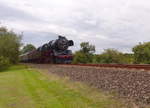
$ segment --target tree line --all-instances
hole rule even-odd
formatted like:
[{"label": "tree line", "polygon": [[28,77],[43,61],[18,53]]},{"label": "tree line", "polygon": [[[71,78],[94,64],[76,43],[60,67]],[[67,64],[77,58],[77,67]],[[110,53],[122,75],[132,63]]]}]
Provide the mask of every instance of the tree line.
[{"label": "tree line", "polygon": [[[115,49],[108,49],[104,50],[101,54],[95,54],[95,45],[92,45],[88,42],[82,42],[80,45],[81,48],[73,54],[74,56],[73,64],[74,63],[107,63],[128,64],[150,64],[150,42],[140,43],[132,48],[133,53],[123,53]],[[33,44],[29,44],[23,47],[23,48],[21,51],[20,49],[22,45],[21,41],[22,37],[22,35],[14,33],[13,31],[9,30],[5,27],[0,27],[0,70],[1,70],[6,67],[7,67],[12,64],[15,64],[19,62],[19,55],[30,51],[34,49],[36,49]]]},{"label": "tree line", "polygon": [[94,54],[95,52],[95,46],[90,44],[89,42],[82,42],[80,45],[81,49],[80,50],[75,52],[74,57],[73,63],[75,64],[78,63],[90,63],[113,64],[150,64],[150,42],[140,43],[132,48],[132,52],[134,53],[123,53],[115,49],[106,49],[100,54]]}]

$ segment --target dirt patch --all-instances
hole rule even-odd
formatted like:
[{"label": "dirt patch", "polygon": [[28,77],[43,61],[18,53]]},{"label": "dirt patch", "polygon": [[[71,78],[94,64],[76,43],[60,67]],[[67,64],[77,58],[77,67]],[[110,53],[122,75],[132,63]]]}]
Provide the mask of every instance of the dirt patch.
[{"label": "dirt patch", "polygon": [[57,74],[60,76],[68,76],[71,80],[78,81],[82,81],[87,83],[97,88],[107,91],[114,91],[118,93],[120,97],[127,97],[125,98],[136,100],[134,101],[139,102],[145,104],[150,105],[150,72],[142,70],[137,70],[131,69],[133,70],[125,69],[106,68],[99,68],[75,66],[70,66],[52,65],[43,65],[37,64],[39,65],[31,65],[37,68],[44,69],[49,69],[47,70],[51,73]]}]

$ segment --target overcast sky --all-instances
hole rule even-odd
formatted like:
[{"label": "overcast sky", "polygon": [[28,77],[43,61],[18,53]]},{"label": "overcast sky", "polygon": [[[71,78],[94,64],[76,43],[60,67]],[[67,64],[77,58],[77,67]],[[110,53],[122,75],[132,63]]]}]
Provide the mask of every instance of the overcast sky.
[{"label": "overcast sky", "polygon": [[75,51],[79,49],[79,44],[84,41],[88,41],[96,46],[97,54],[108,48],[114,48],[120,51],[127,52],[131,52],[132,47],[140,42],[145,42],[150,41],[150,0],[0,0],[0,19],[1,25],[4,25],[18,33],[23,32],[24,34],[23,41],[25,44],[30,43],[34,44],[35,46],[39,46],[53,39],[56,39],[58,34],[67,36],[68,39],[73,39],[75,42],[75,46],[71,48]]}]

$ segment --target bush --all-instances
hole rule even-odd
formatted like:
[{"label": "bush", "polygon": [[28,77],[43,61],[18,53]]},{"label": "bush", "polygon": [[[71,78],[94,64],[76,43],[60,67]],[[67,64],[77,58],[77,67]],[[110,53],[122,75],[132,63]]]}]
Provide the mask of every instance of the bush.
[{"label": "bush", "polygon": [[82,63],[86,63],[87,62],[87,58],[86,58],[85,54],[79,51],[74,54],[73,64]]},{"label": "bush", "polygon": [[18,63],[19,59],[19,49],[21,45],[21,36],[16,34],[12,31],[8,31],[6,28],[2,27],[0,27],[0,58],[2,55],[2,59],[4,57],[5,59],[8,58],[10,62],[10,63],[15,64],[13,63]]},{"label": "bush", "polygon": [[138,64],[150,64],[150,42],[145,42],[147,43],[139,43],[139,45],[136,45],[132,50],[134,53],[134,62]]},{"label": "bush", "polygon": [[74,64],[81,63],[92,63],[93,59],[93,54],[95,51],[95,46],[90,44],[88,43],[90,42],[82,42],[80,45],[81,49],[74,54],[73,64],[74,62]]},{"label": "bush", "polygon": [[80,51],[77,51],[74,55],[73,64],[84,63],[92,63],[93,55],[91,54],[86,54]]},{"label": "bush", "polygon": [[122,64],[132,64],[133,62],[133,55],[131,54],[123,54],[123,53],[118,51],[114,49],[106,49],[103,53],[99,55],[95,55],[93,59],[93,63],[103,63],[101,64],[105,63],[109,64],[113,63]]},{"label": "bush", "polygon": [[9,59],[2,56],[0,56],[0,71],[6,68],[10,65]]}]

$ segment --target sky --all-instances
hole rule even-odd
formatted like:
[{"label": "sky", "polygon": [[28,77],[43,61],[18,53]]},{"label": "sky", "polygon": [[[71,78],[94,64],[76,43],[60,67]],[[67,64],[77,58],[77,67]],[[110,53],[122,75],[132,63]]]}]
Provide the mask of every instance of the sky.
[{"label": "sky", "polygon": [[146,42],[150,41],[150,0],[0,0],[0,25],[6,26],[7,28],[12,30],[18,33],[23,33],[23,41],[24,45],[27,44],[32,44],[37,47],[51,40],[57,39],[57,35],[62,35],[66,36],[69,40],[71,39],[75,41],[75,46],[71,48],[74,51],[79,50],[81,42],[88,42],[96,46],[96,53],[100,53],[104,51],[104,49],[111,48],[116,49],[125,53],[131,52],[133,47],[140,42]]}]

